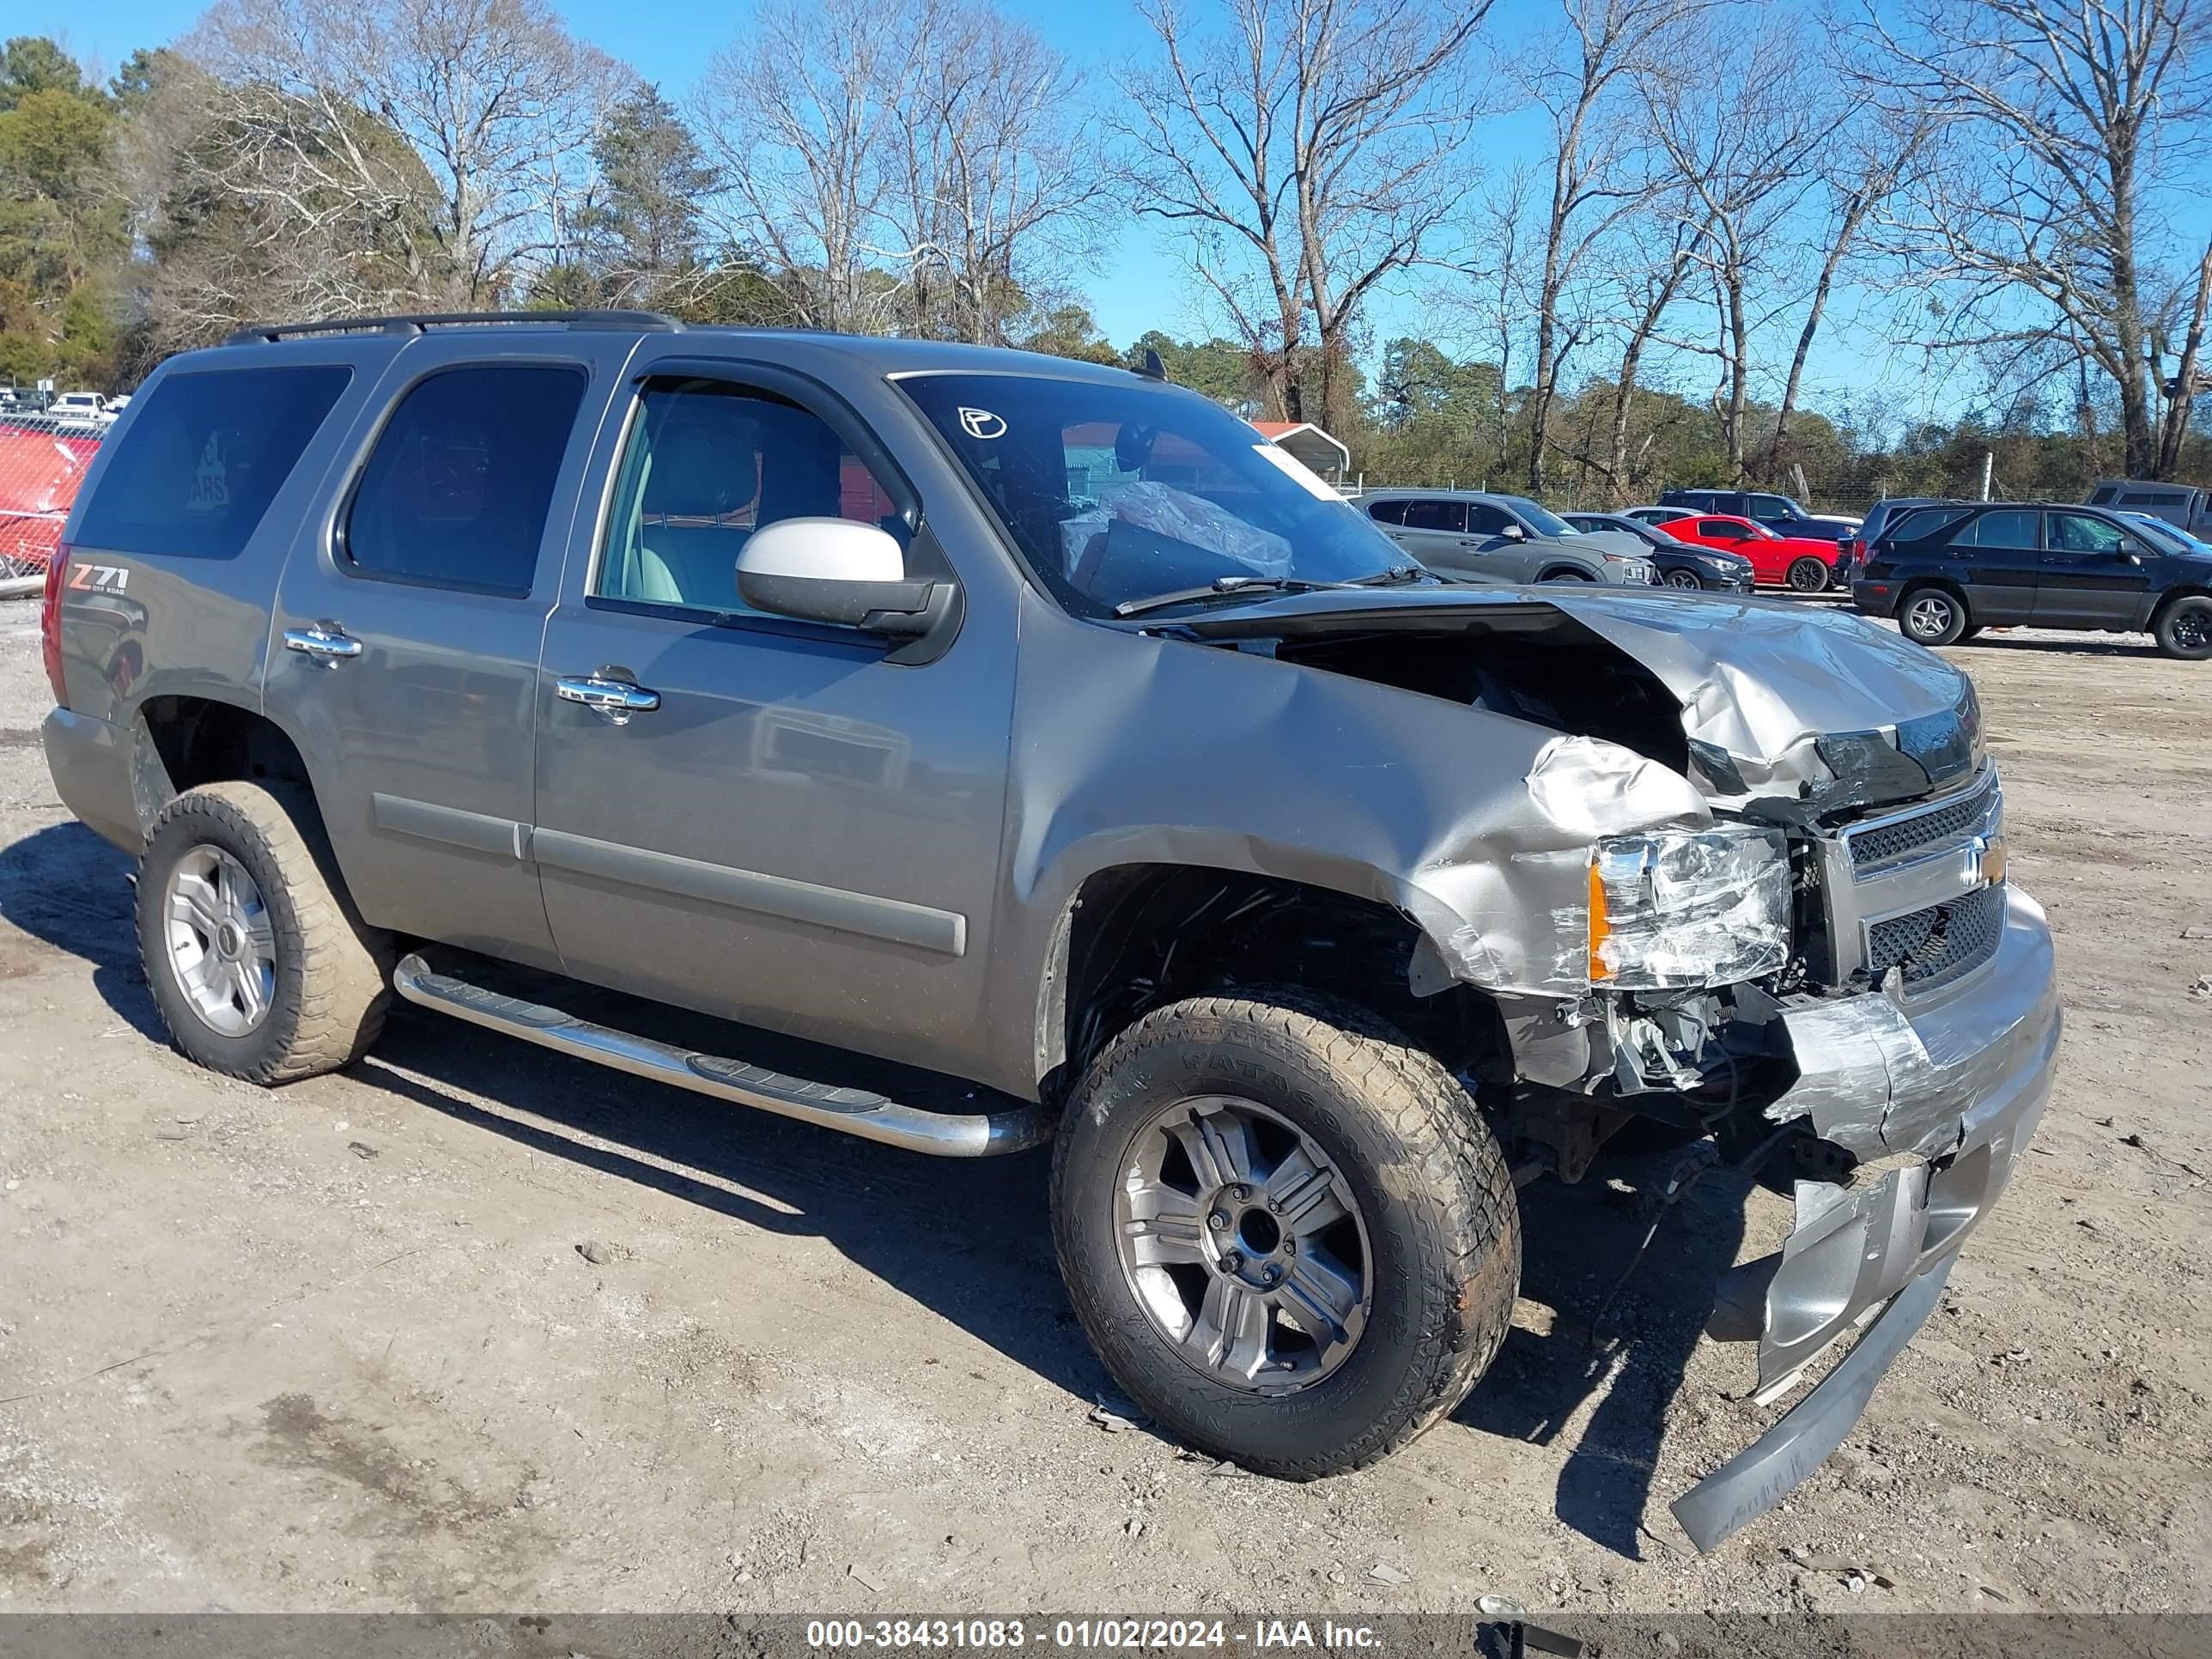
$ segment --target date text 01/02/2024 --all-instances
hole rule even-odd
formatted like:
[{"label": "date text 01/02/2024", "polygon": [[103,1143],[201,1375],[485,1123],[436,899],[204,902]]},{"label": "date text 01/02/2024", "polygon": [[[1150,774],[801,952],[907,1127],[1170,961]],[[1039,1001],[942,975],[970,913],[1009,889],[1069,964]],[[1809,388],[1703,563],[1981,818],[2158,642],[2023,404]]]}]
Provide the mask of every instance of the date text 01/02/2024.
[{"label": "date text 01/02/2024", "polygon": [[1372,1650],[1381,1644],[1373,1626],[1299,1619],[1259,1619],[1244,1625],[1222,1620],[1146,1618],[1038,1620],[972,1618],[887,1620],[834,1619],[808,1622],[805,1644],[813,1649],[1016,1649],[1034,1645],[1065,1650]]}]

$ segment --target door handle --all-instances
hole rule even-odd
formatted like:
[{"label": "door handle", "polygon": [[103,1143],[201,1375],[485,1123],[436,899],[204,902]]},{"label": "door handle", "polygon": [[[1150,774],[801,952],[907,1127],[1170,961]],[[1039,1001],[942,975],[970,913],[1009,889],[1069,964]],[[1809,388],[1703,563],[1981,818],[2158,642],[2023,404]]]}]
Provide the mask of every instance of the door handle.
[{"label": "door handle", "polygon": [[284,647],[327,666],[361,656],[364,648],[362,642],[347,635],[340,625],[328,622],[319,622],[303,629],[286,629],[283,636]]},{"label": "door handle", "polygon": [[634,713],[656,711],[660,706],[659,694],[629,683],[594,675],[556,679],[556,696],[562,700],[578,703],[609,718],[613,724],[624,724]]}]

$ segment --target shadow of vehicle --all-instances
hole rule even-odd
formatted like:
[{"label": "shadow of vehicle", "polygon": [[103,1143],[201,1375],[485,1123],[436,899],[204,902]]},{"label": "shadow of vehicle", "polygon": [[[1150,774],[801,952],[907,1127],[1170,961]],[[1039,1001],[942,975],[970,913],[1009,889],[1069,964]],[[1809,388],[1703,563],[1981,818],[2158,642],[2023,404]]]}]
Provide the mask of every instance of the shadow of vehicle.
[{"label": "shadow of vehicle", "polygon": [[1508,1439],[1545,1446],[1569,1433],[1577,1415],[1595,1401],[1557,1481],[1555,1513],[1565,1524],[1626,1558],[1645,1559],[1639,1544],[1668,1416],[1713,1305],[1717,1280],[1734,1263],[1741,1243],[1749,1182],[1734,1170],[1710,1170],[1663,1212],[1640,1260],[1635,1255],[1656,1212],[1638,1206],[1639,1193],[1660,1190],[1683,1154],[1602,1155],[1577,1187],[1546,1181],[1522,1191],[1524,1252],[1522,1297],[1553,1311],[1548,1334],[1514,1327],[1489,1374],[1455,1416],[1462,1425]]},{"label": "shadow of vehicle", "polygon": [[[577,1061],[400,1004],[377,1047],[349,1075],[443,1117],[772,1233],[819,1236],[869,1273],[1073,1395],[1076,1410],[1113,1386],[1074,1321],[1055,1269],[1048,1211],[1046,1152],[979,1161],[936,1159],[874,1145]],[[1547,1182],[1524,1191],[1524,1297],[1557,1310],[1549,1335],[1513,1328],[1489,1374],[1455,1415],[1457,1424],[1511,1441],[1548,1445],[1597,1397],[1558,1485],[1557,1514],[1570,1526],[1626,1556],[1638,1558],[1638,1539],[1667,1413],[1711,1307],[1713,1282],[1737,1253],[1745,1182],[1710,1171],[1666,1217],[1629,1283],[1611,1294],[1649,1224],[1606,1177],[1631,1185],[1675,1164],[1672,1154],[1603,1161],[1576,1188]],[[167,1041],[137,959],[127,857],[72,822],[41,830],[0,851],[0,919],[94,965],[94,987],[118,1015],[152,1042]],[[594,1017],[681,1029],[691,1017],[592,992]],[[769,1032],[746,1057],[806,1075],[823,1051]]]}]

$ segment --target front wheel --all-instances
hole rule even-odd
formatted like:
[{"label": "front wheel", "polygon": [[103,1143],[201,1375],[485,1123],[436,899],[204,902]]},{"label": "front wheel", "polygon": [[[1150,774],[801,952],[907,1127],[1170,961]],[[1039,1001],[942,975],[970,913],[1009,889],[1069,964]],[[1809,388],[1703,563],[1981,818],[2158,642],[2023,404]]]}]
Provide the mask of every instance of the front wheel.
[{"label": "front wheel", "polygon": [[1960,638],[1968,624],[1963,603],[1947,589],[1925,586],[1909,592],[1899,610],[1900,628],[1906,636],[1926,647],[1951,646]]},{"label": "front wheel", "polygon": [[1662,578],[1664,585],[1679,589],[1698,590],[1703,586],[1698,574],[1689,570],[1678,568],[1665,572]]},{"label": "front wheel", "polygon": [[1786,571],[1786,582],[1792,591],[1807,593],[1819,593],[1826,591],[1830,584],[1832,574],[1831,568],[1821,560],[1812,556],[1804,556],[1793,562]]},{"label": "front wheel", "polygon": [[1464,1088],[1433,1059],[1352,1005],[1288,992],[1188,1000],[1152,1012],[1118,1036],[1085,1072],[1063,1117],[1053,1175],[1054,1227],[1061,1270],[1078,1316],[1115,1381],[1168,1431],[1190,1444],[1261,1473],[1300,1480],[1357,1468],[1389,1455],[1451,1410],[1479,1379],[1502,1342],[1518,1285],[1521,1237],[1516,1195],[1501,1152]]},{"label": "front wheel", "polygon": [[1541,583],[1592,583],[1597,579],[1586,573],[1572,568],[1559,568],[1547,572],[1539,578]]},{"label": "front wheel", "polygon": [[2166,656],[2181,660],[2203,660],[2212,658],[2212,599],[2191,595],[2174,601],[2160,615],[2153,635],[2158,649]]}]

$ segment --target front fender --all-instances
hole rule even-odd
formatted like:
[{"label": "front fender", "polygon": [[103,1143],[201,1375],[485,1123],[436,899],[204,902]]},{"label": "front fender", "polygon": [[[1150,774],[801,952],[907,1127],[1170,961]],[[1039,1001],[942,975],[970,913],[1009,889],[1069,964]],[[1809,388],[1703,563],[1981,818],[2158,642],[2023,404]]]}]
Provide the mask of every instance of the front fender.
[{"label": "front fender", "polygon": [[1071,905],[1091,877],[1130,864],[1194,866],[1276,878],[1390,906],[1410,916],[1453,977],[1495,993],[1567,1000],[1587,991],[1588,866],[1593,841],[1666,823],[1711,823],[1710,808],[1686,777],[1617,744],[1559,732],[1443,699],[1244,652],[1079,623],[1054,613],[1025,618],[1018,690],[1002,900],[991,1006],[1024,1013],[1019,1028],[993,1032],[998,1070],[1035,1087],[1034,1010],[1066,945]]}]

